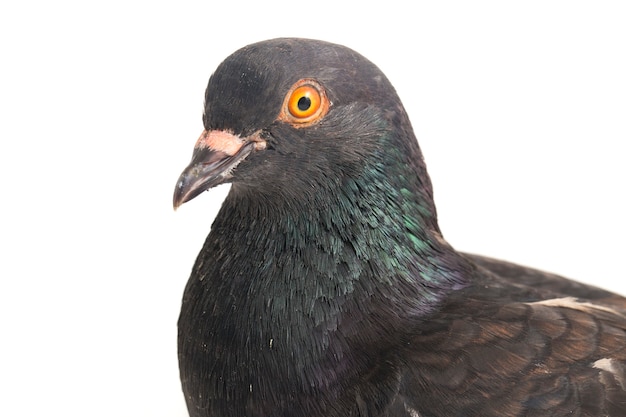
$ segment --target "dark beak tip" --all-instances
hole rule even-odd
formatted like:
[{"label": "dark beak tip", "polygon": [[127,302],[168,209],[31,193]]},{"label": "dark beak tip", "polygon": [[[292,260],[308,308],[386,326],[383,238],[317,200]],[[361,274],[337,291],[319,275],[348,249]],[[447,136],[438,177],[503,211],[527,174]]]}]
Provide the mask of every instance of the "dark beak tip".
[{"label": "dark beak tip", "polygon": [[173,196],[173,206],[174,212],[182,205],[188,201],[192,198],[189,191],[188,181],[185,181],[186,176],[186,172],[183,172],[177,182],[175,188]]},{"label": "dark beak tip", "polygon": [[173,196],[173,208],[176,210],[185,203],[193,199],[215,185],[217,176],[215,174],[215,166],[210,164],[206,165],[202,163],[192,163],[182,172],[176,184]]},{"label": "dark beak tip", "polygon": [[176,211],[184,203],[181,199],[179,193],[178,194],[175,190],[173,198],[173,210]]}]

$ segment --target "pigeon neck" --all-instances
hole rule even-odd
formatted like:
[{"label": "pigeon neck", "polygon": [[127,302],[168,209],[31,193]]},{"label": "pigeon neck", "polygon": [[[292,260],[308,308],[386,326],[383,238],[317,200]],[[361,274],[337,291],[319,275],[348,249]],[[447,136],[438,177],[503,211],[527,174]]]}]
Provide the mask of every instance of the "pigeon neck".
[{"label": "pigeon neck", "polygon": [[[219,227],[223,221],[232,242],[249,244],[245,256],[255,258],[256,265],[264,265],[266,273],[259,271],[259,277],[277,291],[283,291],[284,282],[270,283],[282,273],[290,273],[288,287],[293,288],[299,285],[316,291],[308,302],[315,303],[317,298],[349,297],[355,295],[358,299],[378,293],[387,301],[393,301],[410,316],[423,315],[434,311],[449,292],[465,287],[464,278],[469,267],[465,259],[455,252],[441,236],[434,211],[434,204],[414,187],[402,183],[403,176],[397,176],[394,187],[373,175],[361,181],[345,180],[341,185],[331,189],[317,189],[315,193],[302,192],[294,199],[283,193],[266,196],[233,188],[224,205],[224,213],[213,227]],[[353,294],[355,286],[366,294]],[[409,304],[402,307],[398,305],[398,300]],[[258,236],[251,236],[253,229]],[[420,204],[420,198],[428,203]]]},{"label": "pigeon neck", "polygon": [[[180,334],[194,334],[191,338],[179,338],[179,354],[189,366],[181,371],[188,386],[193,386],[197,378],[206,378],[206,374],[196,371],[209,351],[216,357],[228,354],[237,359],[228,365],[223,372],[208,372],[210,379],[228,375],[236,393],[259,392],[259,398],[271,398],[281,392],[289,393],[295,387],[314,403],[343,389],[342,382],[375,368],[377,354],[400,343],[435,312],[448,294],[464,287],[463,275],[467,272],[462,257],[452,250],[432,226],[434,219],[412,214],[428,211],[413,204],[408,191],[365,192],[363,187],[348,181],[332,192],[320,190],[314,199],[285,199],[282,195],[266,196],[234,186],[226,199],[198,258],[185,293],[180,323],[199,323],[199,327],[216,331],[200,333],[181,327]],[[358,360],[358,353],[365,350],[372,352],[371,360]],[[383,377],[395,378],[393,373],[372,379],[384,384]],[[216,379],[209,386],[220,387],[223,381]],[[374,180],[370,186],[381,188]],[[389,387],[398,381],[389,380]]]}]

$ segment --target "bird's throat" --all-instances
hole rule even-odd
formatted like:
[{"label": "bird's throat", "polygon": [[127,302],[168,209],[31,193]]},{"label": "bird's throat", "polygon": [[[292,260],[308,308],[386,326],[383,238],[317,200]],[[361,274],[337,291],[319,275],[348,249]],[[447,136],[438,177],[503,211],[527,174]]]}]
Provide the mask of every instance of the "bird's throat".
[{"label": "bird's throat", "polygon": [[[215,379],[201,385],[215,388],[214,397],[242,396],[241,402],[292,390],[314,397],[340,391],[334,384],[349,380],[373,365],[356,360],[357,352],[372,344],[381,351],[396,343],[437,309],[444,296],[464,285],[456,254],[441,238],[437,229],[430,228],[426,208],[412,207],[406,189],[374,196],[368,193],[368,186],[348,185],[339,192],[319,197],[326,205],[267,198],[233,188],[225,201],[200,254],[185,292],[179,324],[179,353],[183,386],[194,387],[207,378]],[[258,397],[240,392],[256,388],[269,390]]]}]

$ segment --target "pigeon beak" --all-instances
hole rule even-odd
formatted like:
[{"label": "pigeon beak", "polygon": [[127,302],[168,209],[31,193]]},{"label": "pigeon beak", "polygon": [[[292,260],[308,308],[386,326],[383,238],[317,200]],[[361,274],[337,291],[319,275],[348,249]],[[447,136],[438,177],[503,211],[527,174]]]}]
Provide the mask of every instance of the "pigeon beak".
[{"label": "pigeon beak", "polygon": [[195,145],[191,163],[187,166],[178,179],[174,193],[173,202],[174,209],[197,196],[203,192],[232,178],[232,172],[236,166],[255,150],[265,149],[266,142],[256,133],[244,138],[223,130],[204,130]]}]

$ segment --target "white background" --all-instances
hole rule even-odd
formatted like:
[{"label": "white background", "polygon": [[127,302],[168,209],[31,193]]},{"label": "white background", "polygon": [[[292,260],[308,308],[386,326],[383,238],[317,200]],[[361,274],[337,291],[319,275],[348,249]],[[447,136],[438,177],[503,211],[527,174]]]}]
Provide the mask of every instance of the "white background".
[{"label": "white background", "polygon": [[208,77],[223,58],[246,43],[279,36],[299,36],[325,39],[350,46],[376,62],[394,83],[410,114],[432,176],[443,234],[459,249],[494,256],[545,269],[626,293],[625,257],[624,144],[626,137],[626,7],[624,1],[499,1],[379,2],[340,6],[341,2],[186,2],[110,1],[101,2],[55,1],[5,2],[0,8],[0,212],[0,385],[0,416],[186,416],[177,374],[176,323],[180,300],[190,269],[228,186],[221,186],[173,212],[170,204],[175,181],[188,161],[201,127],[203,95]]}]

